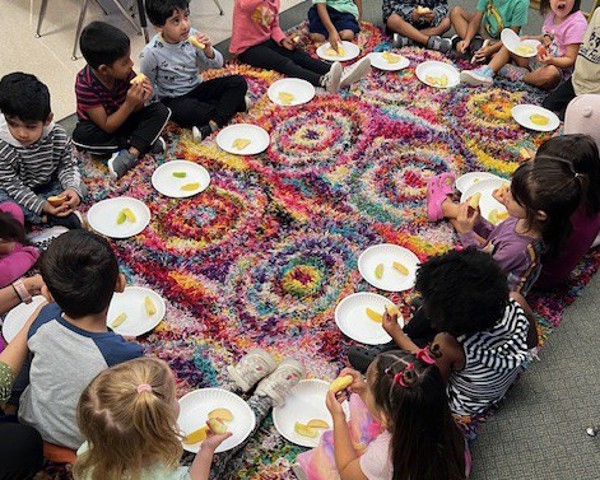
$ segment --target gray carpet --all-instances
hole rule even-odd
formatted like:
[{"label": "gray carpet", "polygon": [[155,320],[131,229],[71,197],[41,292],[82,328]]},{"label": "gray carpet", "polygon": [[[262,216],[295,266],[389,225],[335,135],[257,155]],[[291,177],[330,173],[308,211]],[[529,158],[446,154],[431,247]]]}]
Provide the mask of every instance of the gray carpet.
[{"label": "gray carpet", "polygon": [[[568,309],[561,325],[551,337],[540,354],[541,362],[536,362],[511,390],[495,416],[486,424],[473,448],[473,467],[472,480],[502,480],[523,479],[556,480],[600,480],[600,435],[592,439],[585,434],[585,427],[600,423],[600,383],[597,376],[600,371],[599,301],[600,295],[600,278],[596,276],[577,301]],[[305,20],[311,1],[307,1],[281,14],[281,24],[285,30]],[[381,0],[364,0],[364,20],[377,24],[381,22]],[[531,10],[525,33],[536,34],[541,30],[542,18],[537,10]],[[71,132],[75,120],[70,116],[62,122]],[[222,53],[228,52],[229,40],[216,45]],[[592,0],[584,0],[582,10],[589,11]],[[461,5],[474,8],[475,0],[465,0]],[[450,6],[458,4],[457,0],[450,0]]]}]

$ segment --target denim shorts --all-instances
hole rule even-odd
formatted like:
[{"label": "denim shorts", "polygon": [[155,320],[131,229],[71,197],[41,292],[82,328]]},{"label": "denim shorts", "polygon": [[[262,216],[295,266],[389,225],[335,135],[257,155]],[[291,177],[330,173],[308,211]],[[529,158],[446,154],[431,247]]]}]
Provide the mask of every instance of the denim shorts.
[{"label": "denim shorts", "polygon": [[[338,32],[345,30],[350,30],[355,34],[359,33],[360,29],[358,22],[355,16],[349,13],[341,13],[327,6],[327,11],[334,26]],[[316,6],[314,5],[308,10],[309,30],[310,33],[316,33],[324,35],[327,38],[329,34],[320,19]]]}]

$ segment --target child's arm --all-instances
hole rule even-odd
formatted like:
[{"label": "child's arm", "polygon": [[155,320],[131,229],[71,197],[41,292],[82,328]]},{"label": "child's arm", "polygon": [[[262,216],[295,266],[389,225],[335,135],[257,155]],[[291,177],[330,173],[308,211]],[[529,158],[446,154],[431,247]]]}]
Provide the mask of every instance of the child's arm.
[{"label": "child's arm", "polygon": [[222,54],[217,50],[213,46],[211,39],[205,34],[201,32],[195,32],[196,38],[202,43],[206,46],[203,50],[197,49],[197,56],[206,68],[221,68],[224,63]]},{"label": "child's arm", "polygon": [[546,65],[552,65],[560,69],[567,69],[573,66],[577,57],[579,50],[580,44],[571,44],[565,46],[565,55],[560,57],[555,57],[550,54],[547,54],[542,56],[538,54],[537,60]]},{"label": "child's arm", "polygon": [[353,446],[346,420],[345,414],[340,403],[336,398],[334,392],[328,391],[326,398],[326,405],[333,419],[333,439],[335,463],[342,480],[369,480],[362,471],[360,465],[360,458]]},{"label": "child's arm", "polygon": [[537,328],[537,323],[535,319],[534,313],[527,301],[520,293],[514,291],[510,293],[510,297],[514,299],[521,307],[529,323],[529,327],[527,341],[527,345],[530,349],[538,346],[539,340]]},{"label": "child's arm", "polygon": [[363,12],[362,0],[353,0],[358,9],[358,22],[360,22],[362,20]]},{"label": "child's arm", "polygon": [[326,3],[317,3],[316,6],[317,12],[322,23],[328,33],[328,39],[332,48],[337,52],[341,40],[337,31],[331,20],[331,19],[327,11]]},{"label": "child's arm", "polygon": [[218,435],[211,435],[201,443],[200,449],[193,462],[190,468],[189,473],[192,480],[208,480],[209,478],[210,469],[215,450],[225,439],[229,438],[233,434],[230,432]]},{"label": "child's arm", "polygon": [[78,165],[73,155],[71,140],[67,137],[61,149],[59,164],[57,172],[58,178],[64,190],[62,193],[66,198],[65,202],[71,210],[75,209],[80,203],[82,194],[80,190],[80,185],[82,180]]},{"label": "child's arm", "polygon": [[483,11],[477,10],[473,15],[468,25],[466,34],[464,39],[458,42],[457,46],[457,50],[461,53],[465,52],[469,46],[471,41],[478,32],[481,25],[482,20],[483,16]]},{"label": "child's arm", "polygon": [[468,202],[464,202],[458,206],[458,211],[457,218],[450,220],[456,231],[459,235],[461,242],[465,247],[470,246],[482,247],[486,242],[486,240],[476,233],[474,232],[474,228],[481,219],[479,209],[475,209],[470,206]]},{"label": "child's arm", "polygon": [[99,128],[107,133],[115,133],[129,117],[133,113],[141,109],[152,94],[152,86],[147,78],[144,83],[133,85],[129,88],[124,102],[117,111],[108,116],[103,106],[98,106],[88,109],[86,112],[89,117]]},{"label": "child's arm", "polygon": [[[21,303],[21,299],[12,285],[0,289],[0,314],[6,313],[11,309]],[[40,275],[38,274],[21,280],[31,296],[37,295],[39,294],[44,283]]]}]

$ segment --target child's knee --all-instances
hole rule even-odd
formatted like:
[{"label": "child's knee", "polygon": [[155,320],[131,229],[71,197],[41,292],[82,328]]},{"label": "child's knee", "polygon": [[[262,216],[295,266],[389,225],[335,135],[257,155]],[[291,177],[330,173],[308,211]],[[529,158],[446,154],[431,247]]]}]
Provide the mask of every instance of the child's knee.
[{"label": "child's knee", "polygon": [[343,40],[352,41],[354,38],[354,32],[351,30],[343,30],[339,32],[340,38]]},{"label": "child's knee", "polygon": [[457,18],[464,18],[465,16],[465,10],[460,6],[454,6],[450,11],[449,18],[453,21]]}]

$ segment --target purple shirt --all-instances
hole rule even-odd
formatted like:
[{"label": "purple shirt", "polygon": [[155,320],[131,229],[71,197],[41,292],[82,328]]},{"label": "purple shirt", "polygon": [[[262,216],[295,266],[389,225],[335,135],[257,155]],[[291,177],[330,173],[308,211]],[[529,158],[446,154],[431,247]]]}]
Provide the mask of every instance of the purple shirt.
[{"label": "purple shirt", "polygon": [[570,219],[572,225],[573,231],[566,240],[557,257],[545,262],[538,280],[537,279],[536,286],[545,289],[554,287],[566,279],[573,270],[577,264],[591,247],[596,237],[600,231],[600,213],[588,215],[585,205],[581,205],[573,214]]},{"label": "purple shirt", "polygon": [[[491,254],[507,276],[510,291],[520,292],[522,295],[526,295],[529,289],[538,277],[541,267],[540,260],[543,244],[541,240],[537,240],[527,235],[517,233],[515,230],[518,219],[514,217],[510,217],[496,226],[481,217],[474,230],[465,234],[459,234],[461,242],[464,246],[474,246]],[[481,246],[474,233],[487,240],[485,245]]]}]

